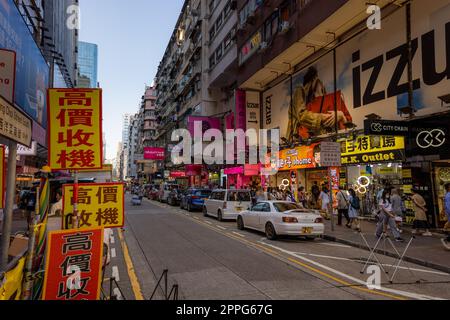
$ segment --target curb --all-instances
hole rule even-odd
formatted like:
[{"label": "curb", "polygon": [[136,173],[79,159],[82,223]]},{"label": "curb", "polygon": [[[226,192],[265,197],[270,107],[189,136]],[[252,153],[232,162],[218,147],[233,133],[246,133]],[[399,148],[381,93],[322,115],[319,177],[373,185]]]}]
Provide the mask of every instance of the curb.
[{"label": "curb", "polygon": [[[426,267],[440,271],[450,274],[450,267],[432,263],[427,261],[407,256],[405,256],[403,260],[412,263],[425,267]],[[347,245],[368,251],[371,251],[364,245],[351,241],[334,237],[335,236],[324,235],[323,238],[328,241],[335,242]],[[374,252],[393,258],[398,258],[397,254],[385,250],[378,249]]]}]

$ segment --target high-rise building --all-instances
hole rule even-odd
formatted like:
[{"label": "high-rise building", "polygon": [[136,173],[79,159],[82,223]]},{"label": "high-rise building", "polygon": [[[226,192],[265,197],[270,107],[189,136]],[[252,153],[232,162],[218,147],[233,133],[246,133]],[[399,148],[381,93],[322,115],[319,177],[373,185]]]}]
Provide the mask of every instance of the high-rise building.
[{"label": "high-rise building", "polygon": [[79,78],[78,87],[85,87],[89,78],[89,88],[94,88],[98,87],[98,46],[95,44],[79,41],[78,46],[78,80]]},{"label": "high-rise building", "polygon": [[122,139],[123,147],[127,149],[129,137],[129,131],[130,123],[132,115],[130,114],[126,114],[124,115],[123,115],[122,134]]}]

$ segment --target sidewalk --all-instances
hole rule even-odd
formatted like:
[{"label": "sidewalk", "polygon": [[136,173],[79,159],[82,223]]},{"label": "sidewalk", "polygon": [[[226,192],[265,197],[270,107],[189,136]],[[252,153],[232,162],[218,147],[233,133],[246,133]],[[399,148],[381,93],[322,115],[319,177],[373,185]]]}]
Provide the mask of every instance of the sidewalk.
[{"label": "sidewalk", "polygon": [[[438,233],[433,233],[433,237],[424,237],[420,235],[416,236],[406,254],[404,261],[413,263],[448,273],[450,274],[450,252],[445,250],[440,240],[446,237]],[[327,240],[337,242],[359,248],[369,250],[363,240],[359,233],[346,227],[344,222],[344,226],[335,226],[335,232],[331,231],[331,221],[325,221],[326,229],[324,238]],[[370,246],[373,248],[378,240],[375,236],[376,223],[372,221],[362,220],[361,225],[362,232]],[[412,236],[412,229],[404,227],[402,237],[406,241],[402,243],[395,242],[390,232],[390,237],[400,254],[402,254]],[[377,253],[388,256],[397,257],[395,252],[391,245],[387,241],[385,247],[382,241],[378,247]]]}]

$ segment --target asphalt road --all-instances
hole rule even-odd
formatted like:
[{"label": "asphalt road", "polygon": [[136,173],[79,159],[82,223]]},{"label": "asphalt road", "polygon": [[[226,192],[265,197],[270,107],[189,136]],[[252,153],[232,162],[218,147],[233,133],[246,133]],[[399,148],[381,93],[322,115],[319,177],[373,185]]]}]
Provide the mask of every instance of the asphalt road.
[{"label": "asphalt road", "polygon": [[[119,286],[125,299],[149,299],[154,291],[157,282],[164,270],[168,270],[168,290],[176,283],[179,287],[179,300],[295,300],[310,299],[317,300],[340,299],[363,300],[432,299],[450,299],[450,275],[408,263],[402,263],[392,285],[389,281],[394,270],[391,266],[396,264],[395,259],[377,255],[378,260],[390,274],[381,274],[381,287],[376,290],[369,290],[366,284],[370,274],[360,273],[369,255],[367,251],[318,239],[311,241],[294,238],[284,238],[277,241],[267,241],[262,234],[251,231],[238,231],[235,222],[219,222],[212,218],[206,218],[199,212],[192,213],[162,204],[145,200],[142,206],[132,208],[130,198],[127,194],[126,201],[126,224],[124,232],[116,229],[114,249],[115,253],[107,272],[107,279],[113,272],[120,277]],[[164,280],[161,286],[157,287],[154,299],[164,299]]]}]

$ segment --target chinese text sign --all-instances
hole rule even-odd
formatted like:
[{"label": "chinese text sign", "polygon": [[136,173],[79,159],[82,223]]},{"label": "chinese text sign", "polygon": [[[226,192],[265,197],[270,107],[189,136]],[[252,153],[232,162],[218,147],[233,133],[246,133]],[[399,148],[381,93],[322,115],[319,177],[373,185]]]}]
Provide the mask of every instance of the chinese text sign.
[{"label": "chinese text sign", "polygon": [[52,170],[72,170],[95,169],[102,169],[103,162],[102,123],[102,93],[101,89],[49,89],[49,106],[48,110],[49,130],[49,162]]}]

